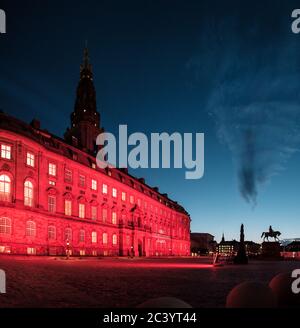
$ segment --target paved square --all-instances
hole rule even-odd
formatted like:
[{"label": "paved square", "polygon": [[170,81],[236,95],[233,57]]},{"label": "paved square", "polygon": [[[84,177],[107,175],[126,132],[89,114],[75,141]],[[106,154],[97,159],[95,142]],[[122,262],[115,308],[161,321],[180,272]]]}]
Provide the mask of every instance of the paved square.
[{"label": "paved square", "polygon": [[246,281],[258,281],[268,283],[277,273],[289,271],[300,267],[300,262],[269,262],[255,261],[246,266],[238,266],[230,265],[222,267],[212,267],[210,259],[202,258],[157,258],[153,259],[143,258],[130,259],[126,258],[75,259],[66,260],[42,257],[30,257],[0,256],[0,269],[5,270],[7,282],[7,294],[0,294],[0,307],[134,307],[151,298],[169,296],[180,298],[194,307],[223,307],[228,293],[236,284]]}]

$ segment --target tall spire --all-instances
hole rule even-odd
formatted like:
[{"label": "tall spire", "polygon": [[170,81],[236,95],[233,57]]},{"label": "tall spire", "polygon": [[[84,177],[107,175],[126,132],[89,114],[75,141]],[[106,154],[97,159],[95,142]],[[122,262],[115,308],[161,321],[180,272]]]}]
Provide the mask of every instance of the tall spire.
[{"label": "tall spire", "polygon": [[84,50],[83,61],[80,67],[80,70],[81,74],[84,73],[90,73],[90,77],[92,77],[92,67],[90,63],[89,51],[87,45],[87,40],[86,42],[86,46]]},{"label": "tall spire", "polygon": [[93,81],[92,65],[90,63],[90,59],[87,45],[84,50],[82,63],[80,66],[80,78],[77,89],[74,110],[71,115],[71,128],[66,131],[65,138],[67,141],[76,145],[91,153],[95,153],[95,141],[98,135],[102,131],[100,127],[100,115],[97,110],[96,101],[96,93]]}]

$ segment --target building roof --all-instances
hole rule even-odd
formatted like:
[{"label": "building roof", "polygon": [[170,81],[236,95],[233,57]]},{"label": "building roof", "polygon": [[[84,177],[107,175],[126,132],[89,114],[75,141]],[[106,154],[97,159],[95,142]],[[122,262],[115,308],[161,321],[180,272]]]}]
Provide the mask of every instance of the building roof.
[{"label": "building roof", "polygon": [[197,237],[198,236],[209,236],[213,238],[214,238],[214,235],[213,235],[209,233],[205,233],[195,232],[191,232],[191,236]]},{"label": "building roof", "polygon": [[300,251],[300,241],[294,241],[292,242],[285,247],[285,250],[288,251],[296,252]]},{"label": "building roof", "polygon": [[226,246],[224,245],[229,246],[234,246],[239,244],[240,243],[236,240],[227,241],[223,240],[217,245],[221,245],[222,247],[222,245]]}]

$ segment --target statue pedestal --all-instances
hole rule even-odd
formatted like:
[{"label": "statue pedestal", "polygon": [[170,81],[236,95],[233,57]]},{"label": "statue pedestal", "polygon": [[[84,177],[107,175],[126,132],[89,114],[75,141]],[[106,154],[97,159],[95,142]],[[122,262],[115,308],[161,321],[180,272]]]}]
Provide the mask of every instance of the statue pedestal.
[{"label": "statue pedestal", "polygon": [[262,250],[261,257],[264,259],[269,259],[280,260],[281,258],[281,253],[280,255],[281,249],[279,242],[263,242],[262,245]]}]

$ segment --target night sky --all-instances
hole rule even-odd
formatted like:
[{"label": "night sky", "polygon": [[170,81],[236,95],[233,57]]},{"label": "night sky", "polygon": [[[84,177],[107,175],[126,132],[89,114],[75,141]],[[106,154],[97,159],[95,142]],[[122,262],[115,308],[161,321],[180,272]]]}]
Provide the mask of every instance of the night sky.
[{"label": "night sky", "polygon": [[205,132],[205,174],[201,180],[184,180],[184,169],[148,169],[130,170],[136,177],[144,176],[151,186],[159,186],[160,190],[181,203],[191,215],[193,231],[213,233],[218,241],[224,231],[226,239],[238,238],[240,223],[245,223],[246,239],[260,240],[260,236],[271,224],[275,230],[281,230],[283,238],[300,237],[299,168],[300,164],[300,36],[291,32],[291,11],[300,6],[296,1],[241,1],[193,1],[189,0],[131,1],[65,1],[1,0],[0,7],[7,12],[7,34],[0,34],[0,107],[3,111],[29,122],[35,117],[41,120],[42,127],[61,137],[69,123],[69,116],[73,108],[83,50],[87,39],[93,68],[98,107],[103,125],[107,131],[117,133],[119,124],[127,124],[129,132],[182,132]]}]

